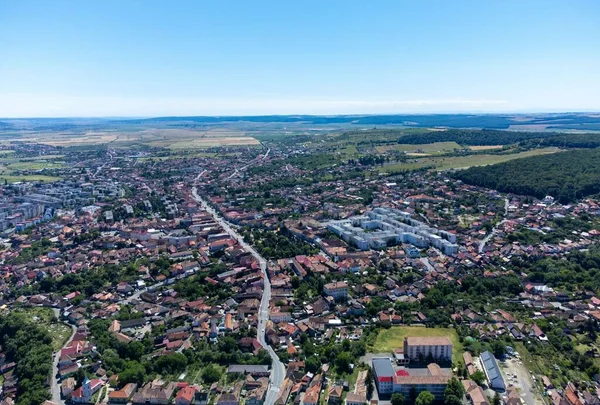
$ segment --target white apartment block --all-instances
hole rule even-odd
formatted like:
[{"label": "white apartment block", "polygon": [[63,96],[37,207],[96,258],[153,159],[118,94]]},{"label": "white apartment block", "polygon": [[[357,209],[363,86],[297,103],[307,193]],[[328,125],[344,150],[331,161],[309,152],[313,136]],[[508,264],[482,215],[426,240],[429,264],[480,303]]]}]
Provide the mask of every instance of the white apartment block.
[{"label": "white apartment block", "polygon": [[343,220],[332,221],[328,223],[327,228],[348,243],[352,243],[362,250],[385,248],[389,242],[398,243],[408,243],[419,248],[425,248],[431,246],[437,248],[447,255],[455,255],[459,252],[456,242],[456,235],[447,231],[439,230],[412,218],[410,214],[396,209],[379,207],[365,213],[365,215],[351,217]]},{"label": "white apartment block", "polygon": [[452,343],[447,337],[406,337],[404,340],[404,356],[412,361],[423,361],[430,357],[437,361],[452,361]]}]

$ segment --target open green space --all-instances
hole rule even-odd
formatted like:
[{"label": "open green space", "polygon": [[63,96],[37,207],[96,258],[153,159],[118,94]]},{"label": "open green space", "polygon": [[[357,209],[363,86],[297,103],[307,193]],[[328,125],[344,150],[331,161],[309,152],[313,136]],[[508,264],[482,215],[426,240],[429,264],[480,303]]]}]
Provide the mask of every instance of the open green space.
[{"label": "open green space", "polygon": [[23,162],[38,161],[49,161],[64,158],[66,155],[56,154],[54,155],[45,155],[29,157],[0,157],[0,164],[10,164]]},{"label": "open green space", "polygon": [[463,346],[460,342],[456,330],[449,328],[428,328],[421,326],[395,326],[388,329],[382,329],[379,333],[371,351],[374,353],[387,353],[404,346],[404,337],[447,337],[452,342],[453,348],[453,361],[456,363],[462,360]]},{"label": "open green space", "polygon": [[71,335],[71,328],[67,325],[54,318],[55,314],[51,308],[41,307],[29,307],[25,308],[21,308],[14,311],[24,315],[33,322],[43,327],[48,331],[52,338],[52,345],[54,350],[58,350],[63,347]]},{"label": "open green space", "polygon": [[416,153],[439,154],[450,152],[452,152],[456,149],[460,150],[463,149],[458,143],[454,142],[434,142],[436,143],[422,144],[400,144],[379,146],[375,149],[380,153],[383,153],[391,150],[396,151],[402,151],[410,153]]},{"label": "open green space", "polygon": [[7,169],[14,170],[34,170],[53,169],[65,167],[62,163],[51,162],[29,161],[26,162],[20,162],[10,163],[6,165]]},{"label": "open green space", "polygon": [[32,182],[37,181],[46,183],[47,182],[52,182],[57,181],[62,179],[56,176],[36,175],[11,175],[13,174],[8,175],[0,174],[0,181],[4,183],[5,179],[8,183],[25,182]]},{"label": "open green space", "polygon": [[198,153],[193,153],[173,154],[165,156],[150,156],[138,158],[137,160],[142,162],[147,161],[162,161],[174,159],[183,159],[216,157],[219,153],[211,152],[196,152]]},{"label": "open green space", "polygon": [[376,169],[380,172],[390,172],[412,170],[426,168],[430,168],[438,170],[459,169],[475,166],[482,166],[491,165],[517,159],[560,152],[560,149],[555,147],[535,149],[513,154],[501,154],[497,155],[489,154],[478,154],[463,156],[456,156],[446,157],[442,156],[434,157],[427,157],[416,159],[411,159],[406,162],[388,165]]}]

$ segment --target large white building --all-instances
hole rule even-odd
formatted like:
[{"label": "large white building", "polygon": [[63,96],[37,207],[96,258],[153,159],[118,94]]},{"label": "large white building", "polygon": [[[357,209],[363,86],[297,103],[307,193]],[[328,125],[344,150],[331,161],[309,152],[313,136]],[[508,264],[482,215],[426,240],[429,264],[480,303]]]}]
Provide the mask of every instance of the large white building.
[{"label": "large white building", "polygon": [[407,243],[420,248],[425,248],[431,246],[437,248],[447,255],[455,255],[459,252],[455,234],[434,228],[420,221],[413,219],[409,213],[395,209],[379,207],[365,213],[365,215],[351,217],[343,220],[330,221],[326,227],[345,241],[353,244],[361,250],[385,248],[390,243]]},{"label": "large white building", "polygon": [[432,363],[428,365],[426,373],[411,374],[411,369],[402,368],[395,372],[391,358],[372,358],[372,368],[379,396],[387,397],[393,393],[402,393],[406,398],[410,397],[412,391],[414,390],[417,395],[423,391],[429,391],[435,396],[436,400],[440,401],[444,399],[444,394],[451,376],[443,371],[438,364]]},{"label": "large white building", "polygon": [[323,292],[327,295],[332,297],[337,300],[340,299],[346,299],[348,296],[348,285],[347,281],[338,281],[334,282],[328,283],[324,285]]},{"label": "large white building", "polygon": [[452,361],[452,343],[447,337],[405,337],[404,342],[404,356],[411,361],[425,361],[429,358],[435,361],[450,362]]}]

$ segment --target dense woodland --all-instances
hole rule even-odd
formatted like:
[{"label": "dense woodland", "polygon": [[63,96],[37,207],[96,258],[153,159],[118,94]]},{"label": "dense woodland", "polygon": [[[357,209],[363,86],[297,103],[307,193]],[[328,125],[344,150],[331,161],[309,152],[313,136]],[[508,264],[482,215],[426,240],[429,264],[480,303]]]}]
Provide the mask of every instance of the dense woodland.
[{"label": "dense woodland", "polygon": [[18,380],[17,405],[40,404],[50,397],[47,382],[51,374],[52,364],[52,339],[49,333],[44,329],[20,314],[13,312],[0,318],[0,344],[6,355],[6,362],[16,362],[15,375]]},{"label": "dense woodland", "polygon": [[291,235],[284,228],[276,232],[255,228],[245,228],[240,232],[245,241],[252,244],[262,256],[268,259],[277,259],[293,257],[299,255],[312,255],[318,253],[318,249],[303,241]]},{"label": "dense woodland", "polygon": [[520,159],[494,165],[478,167],[472,167],[466,170],[455,172],[454,177],[467,183],[501,191],[543,198],[549,194],[563,203],[568,203],[584,197],[600,193],[600,148],[597,149],[577,150]]},{"label": "dense woodland", "polygon": [[491,130],[475,130],[449,129],[444,131],[433,131],[429,132],[408,134],[400,136],[398,142],[402,144],[424,144],[436,142],[444,142],[453,141],[463,145],[509,145],[517,143],[528,143],[532,146],[550,146],[580,148],[592,148],[600,146],[600,134],[593,133],[571,134],[552,132],[526,132]]}]

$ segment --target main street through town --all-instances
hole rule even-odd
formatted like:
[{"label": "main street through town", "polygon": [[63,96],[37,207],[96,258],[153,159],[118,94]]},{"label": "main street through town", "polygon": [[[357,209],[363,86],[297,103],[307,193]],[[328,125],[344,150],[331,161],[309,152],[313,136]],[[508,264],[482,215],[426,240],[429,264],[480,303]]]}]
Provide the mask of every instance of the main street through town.
[{"label": "main street through town", "polygon": [[269,313],[269,304],[271,297],[271,287],[266,268],[268,263],[254,248],[244,241],[242,237],[231,227],[231,224],[218,214],[203,198],[198,195],[195,185],[192,189],[192,194],[194,198],[215,220],[231,237],[237,240],[240,245],[257,259],[260,265],[263,276],[264,284],[263,293],[258,314],[257,338],[262,347],[268,352],[272,360],[272,366],[269,387],[264,403],[266,405],[273,405],[277,398],[285,377],[285,367],[271,346],[266,343],[265,336],[265,331]]}]

